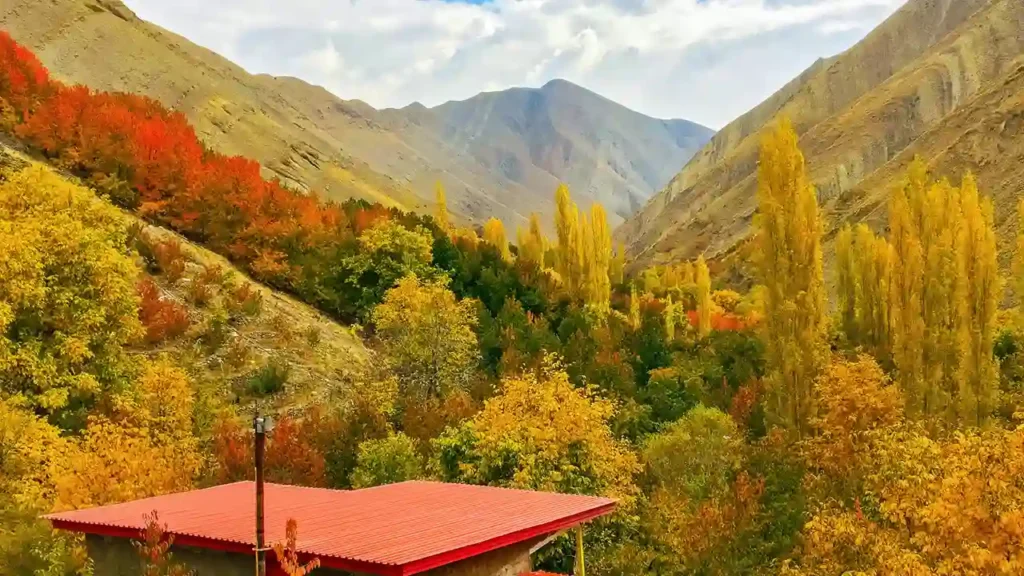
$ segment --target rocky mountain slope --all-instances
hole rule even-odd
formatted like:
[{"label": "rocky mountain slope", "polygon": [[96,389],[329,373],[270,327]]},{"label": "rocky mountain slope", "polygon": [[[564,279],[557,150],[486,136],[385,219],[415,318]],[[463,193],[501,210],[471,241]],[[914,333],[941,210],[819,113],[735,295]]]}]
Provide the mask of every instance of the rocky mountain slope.
[{"label": "rocky mountain slope", "polygon": [[764,126],[782,114],[790,117],[801,136],[801,143],[831,230],[842,221],[868,221],[883,227],[887,195],[915,154],[923,157],[937,175],[958,179],[964,170],[974,170],[984,192],[994,196],[1004,245],[1011,229],[1014,200],[1021,191],[1024,118],[1020,90],[1024,68],[1024,4],[1018,0],[912,0],[854,47],[834,59],[819,62],[772,97],[719,132],[653,200],[616,232],[642,264],[690,257],[699,252],[722,256],[747,236],[755,207],[758,134]]},{"label": "rocky mountain slope", "polygon": [[145,93],[186,114],[206,144],[221,151],[259,159],[267,172],[298,188],[317,190],[334,199],[356,197],[422,210],[432,205],[435,181],[444,182],[452,211],[475,222],[496,215],[512,227],[534,210],[548,216],[553,209],[553,191],[559,181],[567,181],[582,205],[599,198],[617,218],[628,216],[671,178],[672,173],[711,137],[711,130],[685,121],[663,121],[645,117],[567,82],[553,82],[537,90],[519,89],[483,94],[463,102],[451,102],[431,110],[416,104],[400,110],[376,110],[363,102],[342,100],[323,89],[293,78],[253,75],[216,54],[140,18],[118,0],[10,0],[0,5],[0,27],[36,52],[57,78],[98,88]]}]

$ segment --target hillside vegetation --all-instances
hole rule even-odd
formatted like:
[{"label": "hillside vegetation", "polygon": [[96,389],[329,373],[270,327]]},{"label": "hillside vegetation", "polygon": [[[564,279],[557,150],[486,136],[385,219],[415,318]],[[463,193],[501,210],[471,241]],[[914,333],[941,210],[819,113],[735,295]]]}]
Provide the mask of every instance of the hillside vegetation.
[{"label": "hillside vegetation", "polygon": [[710,256],[722,256],[747,238],[756,204],[756,160],[760,130],[778,116],[791,118],[808,158],[809,171],[822,203],[830,236],[844,222],[866,221],[877,227],[884,221],[887,197],[915,155],[921,156],[936,175],[956,178],[967,169],[974,171],[981,186],[994,194],[1001,249],[1011,246],[1012,197],[1020,190],[1021,179],[1011,158],[1019,154],[1016,97],[1013,89],[1024,55],[1024,4],[1010,0],[911,0],[858,44],[832,60],[819,62],[780,92],[725,128],[636,216],[615,233],[642,263],[671,261],[702,252]]},{"label": "hillside vegetation", "polygon": [[141,19],[118,0],[11,0],[0,6],[0,27],[34,51],[58,78],[98,89],[143,94],[185,114],[206,146],[228,155],[244,155],[261,163],[266,175],[279,178],[290,187],[316,191],[331,200],[361,199],[411,210],[429,209],[437,180],[448,190],[451,209],[459,217],[479,224],[491,216],[501,218],[509,228],[525,223],[531,212],[539,212],[547,222],[554,211],[550,193],[560,182],[567,182],[587,206],[595,199],[609,207],[615,225],[641,205],[712,135],[709,129],[684,121],[661,121],[638,114],[564,81],[535,90],[521,89],[492,93],[430,109],[417,104],[400,110],[376,110],[361,101],[344,101],[324,89],[293,78],[252,75],[216,54]]},{"label": "hillside vegetation", "polygon": [[[662,575],[1018,574],[1024,567],[1024,311],[997,309],[1007,287],[1024,294],[1024,249],[1017,249],[1009,284],[1000,275],[993,202],[971,173],[937,181],[923,161],[913,161],[889,195],[889,234],[876,235],[867,225],[837,232],[835,257],[825,265],[823,215],[795,130],[785,119],[762,132],[757,157],[757,225],[751,243],[757,286],[745,294],[723,289],[704,257],[627,277],[624,253],[613,249],[607,214],[601,203],[579,206],[565,185],[553,193],[555,237],[547,239],[536,216],[510,246],[501,219],[487,220],[482,234],[453,224],[442,188],[432,217],[363,202],[328,203],[261,178],[257,163],[204,150],[185,118],[144,97],[95,91],[54,81],[30,51],[0,33],[0,122],[30,152],[92,187],[87,189],[38,166],[9,166],[0,185],[0,532],[0,574],[89,574],[81,539],[51,530],[37,515],[250,478],[254,467],[248,416],[256,403],[281,418],[266,442],[269,481],[346,489],[418,478],[618,498],[618,513],[587,526],[587,568],[597,575]],[[358,321],[373,352],[363,351],[347,332],[286,297],[274,303],[241,274],[223,274],[228,264],[156,225],[169,228],[337,320]],[[563,535],[536,553],[538,568],[571,571],[574,543]],[[155,572],[169,568],[157,554],[140,556],[140,566]],[[831,306],[825,287],[826,270],[835,277],[838,296]],[[1024,224],[1017,225],[1017,246],[1024,246]]]}]

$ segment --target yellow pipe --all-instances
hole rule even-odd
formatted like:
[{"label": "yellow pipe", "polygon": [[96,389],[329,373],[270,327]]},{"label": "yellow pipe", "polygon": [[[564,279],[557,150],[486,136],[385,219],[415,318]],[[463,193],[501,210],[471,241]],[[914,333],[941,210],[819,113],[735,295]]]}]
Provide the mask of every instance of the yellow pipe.
[{"label": "yellow pipe", "polygon": [[585,566],[583,540],[583,530],[582,525],[578,525],[576,531],[576,549],[577,569],[576,576],[585,576]]}]

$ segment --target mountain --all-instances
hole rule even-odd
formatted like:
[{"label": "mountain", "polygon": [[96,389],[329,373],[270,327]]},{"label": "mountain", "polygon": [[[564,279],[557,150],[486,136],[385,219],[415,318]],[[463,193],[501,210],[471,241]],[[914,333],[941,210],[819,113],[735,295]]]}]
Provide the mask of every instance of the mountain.
[{"label": "mountain", "polygon": [[671,178],[673,172],[709,139],[713,131],[687,121],[649,119],[569,82],[554,81],[539,89],[516,89],[482,94],[462,102],[451,102],[431,109],[415,104],[402,109],[377,110],[359,100],[343,100],[324,89],[293,78],[250,74],[230,61],[171,32],[140,19],[119,0],[7,0],[0,9],[0,26],[37,53],[56,78],[97,88],[142,93],[186,114],[207,146],[226,153],[244,155],[260,161],[267,173],[301,190],[316,190],[334,199],[356,197],[417,210],[429,209],[433,202],[435,181],[444,182],[451,211],[473,222],[497,215],[511,228],[535,210],[548,217],[553,210],[553,192],[559,181],[568,182],[581,206],[598,199],[608,206],[614,223],[632,213]]},{"label": "mountain", "polygon": [[964,170],[974,171],[984,192],[994,197],[1001,244],[1005,247],[1012,231],[1015,199],[1024,184],[1024,148],[1021,138],[1024,133],[1024,3],[1019,0],[911,0],[860,42],[835,58],[820,61],[771,97],[724,128],[639,212],[615,232],[642,265],[692,257],[699,252],[718,257],[737,247],[748,234],[756,204],[756,169],[759,132],[775,118],[785,115],[793,121],[824,211],[829,233],[843,221],[866,221],[878,228],[884,227],[887,196],[916,154],[927,161],[934,174],[958,181]]},{"label": "mountain", "polygon": [[539,89],[515,89],[481,94],[463,102],[450,102],[431,110],[428,121],[449,145],[472,157],[505,180],[521,185],[541,196],[528,203],[526,208],[549,197],[559,181],[567,181],[575,194],[604,203],[609,210],[625,218],[641,207],[653,192],[669,181],[678,166],[684,162],[712,136],[712,130],[686,120],[657,120],[635,112],[567,81],[555,79]]}]

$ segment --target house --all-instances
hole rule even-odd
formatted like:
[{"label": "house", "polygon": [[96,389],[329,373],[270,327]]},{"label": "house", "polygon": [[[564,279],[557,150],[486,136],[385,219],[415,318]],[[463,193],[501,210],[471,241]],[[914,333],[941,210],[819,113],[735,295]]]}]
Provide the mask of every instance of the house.
[{"label": "house", "polygon": [[[614,499],[421,481],[413,481],[358,490],[345,491],[272,484],[265,484],[265,524],[267,545],[284,541],[286,521],[295,518],[298,528],[297,548],[303,561],[318,557],[322,566],[314,574],[370,574],[386,576],[421,574],[452,576],[516,576],[531,571],[531,554],[562,532],[614,511]],[[144,516],[156,510],[168,534],[174,534],[173,557],[195,569],[197,576],[250,576],[254,573],[255,483],[241,482],[210,488],[46,516],[54,528],[83,533],[98,576],[139,575],[140,561],[132,543],[146,526]],[[267,554],[267,575],[282,575],[272,551]]]}]

